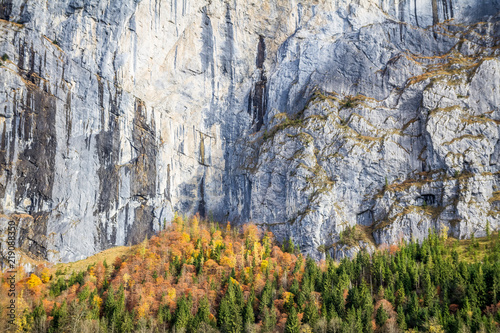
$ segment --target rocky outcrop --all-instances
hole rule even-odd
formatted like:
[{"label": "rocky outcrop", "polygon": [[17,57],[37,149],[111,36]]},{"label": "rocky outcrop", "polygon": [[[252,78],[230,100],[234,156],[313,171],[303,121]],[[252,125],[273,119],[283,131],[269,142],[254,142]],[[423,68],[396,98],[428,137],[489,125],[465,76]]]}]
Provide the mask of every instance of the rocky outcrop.
[{"label": "rocky outcrop", "polygon": [[[498,94],[500,69],[498,46],[498,23],[497,19],[469,26],[458,25],[450,22],[419,32],[421,40],[432,39],[437,32],[443,39],[439,45],[448,45],[449,49],[434,53],[397,51],[385,65],[375,62],[382,55],[381,48],[400,49],[402,41],[371,40],[367,43],[361,38],[345,40],[339,38],[331,47],[330,54],[347,47],[372,50],[373,60],[371,72],[378,77],[379,84],[370,81],[371,91],[366,88],[363,80],[372,81],[367,65],[364,79],[359,79],[343,67],[332,65],[339,74],[339,85],[351,83],[352,95],[333,91],[325,94],[324,88],[317,89],[302,111],[274,114],[267,131],[253,140],[247,151],[248,176],[252,185],[251,212],[254,220],[263,222],[281,238],[291,237],[306,251],[322,258],[325,252],[338,257],[347,253],[340,233],[355,225],[360,226],[366,240],[353,248],[371,247],[375,244],[392,244],[413,239],[421,240],[434,230],[447,232],[458,238],[484,235],[487,224],[491,231],[500,227],[498,204],[500,173],[498,162],[500,119]],[[374,25],[361,29],[360,35],[373,36],[380,27]],[[366,61],[370,53],[352,52],[360,58],[359,63]]]},{"label": "rocky outcrop", "polygon": [[135,243],[165,226],[176,211],[243,223],[254,220],[275,231],[280,238],[291,237],[307,252],[319,258],[340,239],[339,234],[348,226],[359,224],[369,233],[368,242],[393,243],[403,237],[423,238],[430,228],[448,227],[453,236],[466,237],[483,231],[488,221],[492,229],[498,226],[498,194],[499,114],[498,21],[499,1],[480,2],[469,0],[441,1],[276,1],[98,1],[88,0],[34,1],[0,0],[0,55],[4,55],[0,72],[0,228],[14,220],[18,227],[18,247],[53,261],[78,260],[110,246]]}]

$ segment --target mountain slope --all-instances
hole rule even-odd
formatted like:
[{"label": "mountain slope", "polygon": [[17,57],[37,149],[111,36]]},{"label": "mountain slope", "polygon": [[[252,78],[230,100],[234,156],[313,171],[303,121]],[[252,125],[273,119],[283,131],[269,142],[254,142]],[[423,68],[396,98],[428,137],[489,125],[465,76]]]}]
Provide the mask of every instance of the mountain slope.
[{"label": "mountain slope", "polygon": [[[0,54],[4,55],[0,69],[0,182],[0,224],[3,240],[10,220],[17,226],[16,243],[21,249],[55,262],[79,260],[111,246],[137,243],[162,228],[175,211],[243,223],[253,220],[267,224],[280,239],[293,237],[303,250],[319,258],[324,255],[318,247],[330,248],[347,225],[362,224],[372,229],[367,237],[379,243],[395,241],[400,230],[408,237],[424,238],[429,228],[445,224],[456,237],[469,237],[473,232],[480,233],[488,220],[493,228],[497,228],[498,154],[498,21],[499,1],[325,1],[163,1],[142,0],[99,1],[89,0],[42,1],[0,0]],[[406,181],[427,183],[423,190],[410,186],[402,191],[384,191]],[[420,207],[424,202],[433,208],[430,218]],[[463,184],[447,179],[457,173]],[[318,115],[316,125],[305,118]],[[277,140],[287,137],[284,149]]]}]

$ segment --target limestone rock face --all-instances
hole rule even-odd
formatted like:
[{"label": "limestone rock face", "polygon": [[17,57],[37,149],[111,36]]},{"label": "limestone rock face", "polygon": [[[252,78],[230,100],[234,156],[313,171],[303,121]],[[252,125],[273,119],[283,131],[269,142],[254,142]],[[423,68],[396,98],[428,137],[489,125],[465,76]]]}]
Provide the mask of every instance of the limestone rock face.
[{"label": "limestone rock face", "polygon": [[[279,239],[292,237],[302,250],[320,259],[328,251],[337,256],[352,255],[358,248],[426,236],[430,229],[447,229],[455,237],[467,237],[500,227],[499,140],[500,123],[499,0],[309,1],[264,0],[236,1],[69,0],[45,1],[0,0],[0,93],[0,236],[3,240],[9,220],[18,225],[17,247],[52,261],[75,261],[111,246],[136,243],[167,225],[175,211],[243,223],[253,221],[275,232]],[[358,225],[354,249],[338,243],[343,229]]]}]

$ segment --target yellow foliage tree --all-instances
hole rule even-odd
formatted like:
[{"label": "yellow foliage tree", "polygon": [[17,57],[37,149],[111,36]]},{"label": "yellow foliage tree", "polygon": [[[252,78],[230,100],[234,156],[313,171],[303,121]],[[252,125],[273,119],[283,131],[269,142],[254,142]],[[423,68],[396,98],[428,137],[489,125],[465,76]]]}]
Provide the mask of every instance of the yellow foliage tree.
[{"label": "yellow foliage tree", "polygon": [[265,272],[268,266],[268,261],[266,260],[262,260],[261,265],[261,271],[264,272]]},{"label": "yellow foliage tree", "polygon": [[259,232],[258,227],[252,224],[248,224],[243,226],[244,235],[245,239],[249,239],[247,240],[252,243],[258,241],[259,239]]},{"label": "yellow foliage tree", "polygon": [[171,287],[167,289],[167,294],[170,300],[175,301],[176,297],[176,289],[172,287]]},{"label": "yellow foliage tree", "polygon": [[46,283],[50,281],[50,277],[51,275],[49,270],[46,266],[46,268],[44,268],[41,274],[41,279],[43,283]]},{"label": "yellow foliage tree", "polygon": [[143,258],[144,259],[148,246],[148,242],[147,235],[144,240],[141,244],[140,250],[139,250],[141,255]]},{"label": "yellow foliage tree", "polygon": [[223,241],[219,239],[218,239],[214,241],[213,244],[213,248],[215,249],[216,247],[221,246],[223,245]]},{"label": "yellow foliage tree", "polygon": [[128,273],[124,273],[124,274],[122,278],[124,282],[125,287],[127,287],[128,282],[130,279],[130,275]]},{"label": "yellow foliage tree", "polygon": [[432,318],[429,323],[429,327],[428,332],[435,333],[444,333],[445,331],[441,325],[438,322],[435,318]]},{"label": "yellow foliage tree", "polygon": [[102,299],[99,296],[95,295],[94,296],[92,302],[92,303],[96,308],[100,309],[102,303]]},{"label": "yellow foliage tree", "polygon": [[[26,316],[16,316],[16,318],[14,322],[17,327],[16,333],[17,332],[24,332],[31,331],[31,326],[28,322]],[[22,289],[21,291],[18,298],[17,299],[16,306],[16,310],[20,313],[24,313],[25,310],[29,308],[29,306],[24,296],[24,292]],[[36,288],[40,288],[37,285]]]},{"label": "yellow foliage tree", "polygon": [[191,239],[189,234],[185,232],[183,232],[182,235],[182,239],[185,243],[189,243]]},{"label": "yellow foliage tree", "polygon": [[137,313],[138,318],[141,318],[146,317],[146,316],[149,312],[149,303],[145,301],[144,302],[140,302],[142,303],[138,306]]},{"label": "yellow foliage tree", "polygon": [[257,258],[255,259],[261,260],[264,252],[264,248],[261,246],[260,242],[254,242],[253,249],[253,255]]},{"label": "yellow foliage tree", "polygon": [[198,214],[197,214],[193,217],[192,222],[192,235],[195,237],[197,237],[199,233],[199,221]]},{"label": "yellow foliage tree", "polygon": [[283,300],[286,302],[288,302],[290,298],[293,298],[294,296],[294,294],[290,292],[284,292],[282,296]]},{"label": "yellow foliage tree", "polygon": [[95,266],[91,266],[88,271],[90,276],[93,277],[95,277]]},{"label": "yellow foliage tree", "polygon": [[223,266],[227,266],[231,268],[234,268],[236,263],[236,258],[232,257],[224,256],[220,259],[220,265]]},{"label": "yellow foliage tree", "polygon": [[27,283],[28,283],[28,285],[29,289],[33,290],[36,287],[42,284],[42,280],[36,275],[35,274],[31,274],[31,275]]},{"label": "yellow foliage tree", "polygon": [[447,240],[448,236],[449,227],[448,227],[443,224],[441,224],[442,228],[441,229],[440,236],[445,240]]},{"label": "yellow foliage tree", "polygon": [[231,277],[230,276],[230,280],[234,285],[239,286],[240,286],[239,282],[233,278]]}]

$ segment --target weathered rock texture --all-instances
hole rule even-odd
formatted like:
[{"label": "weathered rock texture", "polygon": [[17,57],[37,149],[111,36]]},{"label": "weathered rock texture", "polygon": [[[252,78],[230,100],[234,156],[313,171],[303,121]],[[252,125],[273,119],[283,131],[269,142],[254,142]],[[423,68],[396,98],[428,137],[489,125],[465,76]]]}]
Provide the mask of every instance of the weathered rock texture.
[{"label": "weathered rock texture", "polygon": [[281,238],[292,237],[301,249],[317,257],[339,249],[338,255],[352,255],[353,250],[337,243],[346,226],[359,225],[363,238],[355,248],[425,236],[429,229],[448,229],[457,238],[483,234],[488,221],[491,229],[500,227],[500,121],[499,0],[480,1],[462,0],[245,1],[77,0],[43,1],[0,0],[0,55],[5,54],[0,71],[0,229],[13,220],[18,226],[18,247],[53,261],[77,260],[114,245],[135,243],[167,224],[175,210],[188,215],[196,212],[241,223],[253,221],[267,226]]}]

